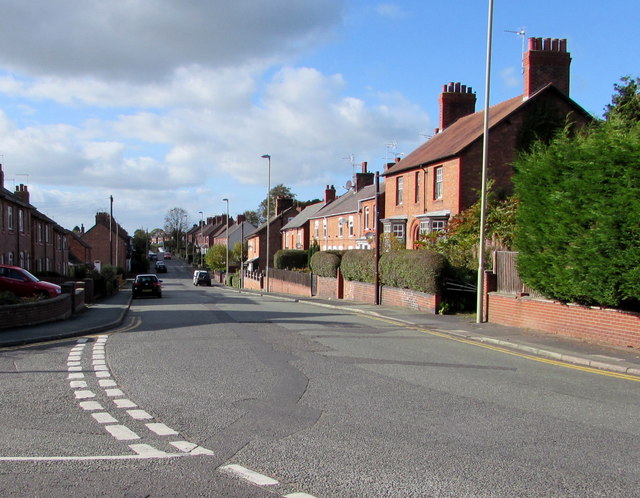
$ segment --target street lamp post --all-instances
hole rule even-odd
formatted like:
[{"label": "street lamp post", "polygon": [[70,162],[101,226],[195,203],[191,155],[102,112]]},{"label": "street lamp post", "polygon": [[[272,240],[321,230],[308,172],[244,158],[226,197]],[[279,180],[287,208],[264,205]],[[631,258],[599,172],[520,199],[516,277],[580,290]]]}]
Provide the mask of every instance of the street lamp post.
[{"label": "street lamp post", "polygon": [[225,282],[225,286],[228,278],[229,268],[229,199],[224,197],[223,202],[226,202],[226,263]]},{"label": "street lamp post", "polygon": [[267,202],[267,219],[266,242],[266,291],[269,292],[269,257],[270,235],[269,226],[270,228],[270,197],[271,165],[271,156],[268,154],[260,156],[263,158],[268,159],[268,179]]}]

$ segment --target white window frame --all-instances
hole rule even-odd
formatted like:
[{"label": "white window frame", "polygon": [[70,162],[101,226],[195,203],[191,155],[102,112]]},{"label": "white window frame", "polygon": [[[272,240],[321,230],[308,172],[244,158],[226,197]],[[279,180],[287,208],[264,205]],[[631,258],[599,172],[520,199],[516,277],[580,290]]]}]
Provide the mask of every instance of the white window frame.
[{"label": "white window frame", "polygon": [[399,176],[396,180],[396,205],[399,206],[403,204],[403,176]]},{"label": "white window frame", "polygon": [[441,200],[443,197],[443,166],[437,166],[434,171],[434,200]]},{"label": "white window frame", "polygon": [[349,237],[353,237],[354,235],[354,218],[353,216],[349,216],[348,219],[348,225]]}]

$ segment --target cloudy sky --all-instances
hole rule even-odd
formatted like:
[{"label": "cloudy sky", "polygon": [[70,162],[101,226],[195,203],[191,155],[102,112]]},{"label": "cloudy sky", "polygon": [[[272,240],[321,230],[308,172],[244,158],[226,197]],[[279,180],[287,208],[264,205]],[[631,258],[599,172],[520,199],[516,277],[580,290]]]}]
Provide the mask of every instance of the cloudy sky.
[{"label": "cloudy sky", "polygon": [[[483,104],[488,0],[401,0],[385,2],[363,0],[0,0],[0,159],[5,175],[5,188],[13,191],[16,184],[28,184],[33,205],[65,227],[93,226],[96,211],[109,211],[109,196],[114,196],[114,216],[131,234],[137,229],[163,227],[165,213],[175,206],[187,210],[191,222],[226,211],[223,198],[230,199],[231,216],[256,207],[267,194],[268,166],[262,154],[271,154],[271,186],[283,182],[302,200],[322,197],[326,183],[335,185],[338,193],[365,160],[371,171],[381,171],[386,160],[411,151],[431,135],[438,122],[438,96],[444,83],[457,80],[476,90],[479,110]],[[528,36],[566,38],[572,56],[571,97],[587,110],[600,117],[621,75],[640,76],[636,36],[640,9],[638,0],[535,0],[495,0],[491,100],[493,104],[522,93],[520,29]]]}]

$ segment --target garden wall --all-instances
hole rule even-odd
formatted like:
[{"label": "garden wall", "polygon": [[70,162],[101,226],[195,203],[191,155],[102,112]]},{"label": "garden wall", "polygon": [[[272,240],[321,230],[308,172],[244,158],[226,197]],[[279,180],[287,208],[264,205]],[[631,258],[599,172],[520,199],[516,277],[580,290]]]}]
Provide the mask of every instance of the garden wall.
[{"label": "garden wall", "polygon": [[510,326],[533,329],[577,338],[592,342],[604,343],[618,346],[640,348],[640,313],[636,313],[604,308],[565,304],[555,301],[523,296],[501,294],[496,292],[488,292],[487,317],[489,322]]}]

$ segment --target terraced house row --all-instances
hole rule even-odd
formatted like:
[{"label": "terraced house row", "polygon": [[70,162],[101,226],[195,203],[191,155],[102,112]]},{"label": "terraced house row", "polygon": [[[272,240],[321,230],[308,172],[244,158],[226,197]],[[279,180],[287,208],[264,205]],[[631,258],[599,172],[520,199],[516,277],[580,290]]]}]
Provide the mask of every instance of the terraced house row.
[{"label": "terraced house row", "polygon": [[[367,163],[362,163],[362,168],[347,185],[347,192],[337,197],[334,186],[326,186],[323,202],[309,206],[297,213],[288,212],[288,219],[282,220],[282,212],[276,212],[271,230],[281,234],[270,245],[270,255],[279,249],[307,249],[316,240],[322,250],[334,249],[343,250],[371,248],[375,233],[377,212],[384,233],[393,234],[407,249],[413,249],[417,240],[429,232],[443,230],[452,218],[477,202],[481,181],[484,110],[476,111],[476,95],[470,87],[458,82],[444,84],[439,98],[440,108],[439,125],[432,137],[406,156],[386,165],[377,188],[374,173],[367,171]],[[489,138],[488,173],[499,196],[512,193],[513,163],[519,152],[526,149],[535,139],[547,137],[569,120],[581,127],[593,118],[569,96],[571,59],[565,40],[530,38],[523,62],[523,93],[489,108]],[[256,232],[249,242],[251,247],[265,246],[265,237]],[[253,251],[252,262],[259,259],[259,267],[264,268],[264,251]]]}]

